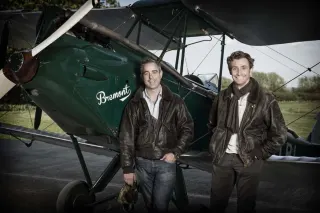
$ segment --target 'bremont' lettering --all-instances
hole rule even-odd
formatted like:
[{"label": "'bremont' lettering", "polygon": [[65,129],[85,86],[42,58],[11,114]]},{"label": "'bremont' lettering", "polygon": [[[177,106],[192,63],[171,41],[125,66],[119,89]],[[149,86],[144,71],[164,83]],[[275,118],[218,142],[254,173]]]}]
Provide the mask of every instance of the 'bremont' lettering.
[{"label": "'bremont' lettering", "polygon": [[120,101],[123,101],[129,97],[131,93],[131,90],[130,90],[128,85],[126,84],[123,89],[112,94],[107,96],[106,95],[104,91],[99,91],[96,95],[96,97],[98,101],[98,105],[100,105],[112,100],[120,98]]}]

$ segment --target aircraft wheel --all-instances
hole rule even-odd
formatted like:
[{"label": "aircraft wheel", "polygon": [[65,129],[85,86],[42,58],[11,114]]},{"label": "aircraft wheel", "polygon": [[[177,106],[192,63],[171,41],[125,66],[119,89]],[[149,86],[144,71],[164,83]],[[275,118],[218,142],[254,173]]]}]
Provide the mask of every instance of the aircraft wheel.
[{"label": "aircraft wheel", "polygon": [[94,194],[90,196],[89,195],[89,188],[86,182],[77,180],[78,181],[73,181],[67,184],[61,191],[58,196],[57,202],[56,203],[56,207],[57,213],[73,213],[78,212],[76,213],[83,212],[90,213],[94,210],[93,206],[86,206],[87,204],[91,204],[96,201],[95,200],[95,196]]}]

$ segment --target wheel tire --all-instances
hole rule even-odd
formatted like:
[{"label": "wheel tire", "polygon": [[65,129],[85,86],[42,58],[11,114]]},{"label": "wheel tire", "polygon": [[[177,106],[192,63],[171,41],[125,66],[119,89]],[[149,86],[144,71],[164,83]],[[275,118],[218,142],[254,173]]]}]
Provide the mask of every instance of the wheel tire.
[{"label": "wheel tire", "polygon": [[78,181],[73,181],[67,184],[60,192],[56,203],[56,207],[57,213],[73,213],[77,212],[78,213],[83,212],[90,213],[94,210],[93,206],[85,206],[86,204],[90,204],[94,202],[95,202],[95,196],[94,194],[90,196],[89,195],[89,188],[87,183],[83,181],[77,180]]}]

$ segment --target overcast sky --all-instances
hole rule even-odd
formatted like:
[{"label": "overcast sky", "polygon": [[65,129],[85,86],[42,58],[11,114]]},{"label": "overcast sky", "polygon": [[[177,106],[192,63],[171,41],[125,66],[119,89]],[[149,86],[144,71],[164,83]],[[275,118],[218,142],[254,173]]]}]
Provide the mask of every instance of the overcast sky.
[{"label": "overcast sky", "polygon": [[[304,67],[311,67],[320,61],[320,41],[304,42],[267,46],[251,46],[241,43],[236,40],[232,40],[226,37],[225,53],[223,63],[223,76],[230,78],[229,72],[227,68],[226,59],[233,51],[241,50],[250,54],[255,60],[254,70],[262,72],[275,72],[284,78],[286,83],[307,69]],[[187,72],[192,73],[198,66],[198,68],[195,74],[204,73],[219,73],[221,49],[220,41],[213,49],[212,48],[217,41],[214,37],[213,40],[209,42],[202,42],[186,48],[186,56],[187,64],[184,65],[184,76]],[[175,64],[176,51],[171,51],[165,54],[164,59],[173,65]],[[189,43],[204,39],[208,39],[208,37],[199,37],[195,38],[191,38],[187,39],[187,43]],[[120,0],[120,5],[125,6],[134,2],[133,0]],[[298,78],[287,85],[289,87],[296,87],[298,83]],[[320,74],[320,64],[312,69],[316,73]],[[307,72],[301,76],[312,76],[316,74],[311,72]],[[207,57],[201,64],[201,62],[211,49],[212,50]],[[162,51],[158,51],[155,55],[159,55]],[[215,36],[216,38],[220,38],[220,36]]]}]

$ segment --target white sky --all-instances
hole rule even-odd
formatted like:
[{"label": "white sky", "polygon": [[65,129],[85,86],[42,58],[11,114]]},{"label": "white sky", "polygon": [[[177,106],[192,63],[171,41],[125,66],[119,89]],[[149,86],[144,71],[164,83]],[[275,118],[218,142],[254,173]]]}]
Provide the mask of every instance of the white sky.
[{"label": "white sky", "polygon": [[[226,42],[223,63],[223,76],[230,78],[229,72],[227,68],[226,59],[233,51],[241,50],[250,54],[255,60],[254,70],[261,72],[275,72],[284,78],[286,83],[307,69],[304,67],[311,67],[320,61],[320,41],[302,42],[286,44],[266,46],[251,46],[241,43],[234,39],[232,40],[228,37],[226,37]],[[187,74],[187,68],[188,66],[189,74],[193,72],[217,41],[215,38],[220,38],[220,36],[215,36],[212,41],[199,43],[186,48],[185,55],[187,62],[187,66],[184,63],[184,71],[183,75]],[[220,66],[221,46],[219,41],[218,43],[198,68],[194,74],[205,73],[219,73]],[[176,51],[171,51],[165,54],[164,59],[174,66],[175,63]],[[197,41],[210,38],[208,37],[197,37],[195,38],[188,38],[186,43],[190,43]],[[120,0],[120,5],[125,6],[134,2],[133,0]],[[286,87],[296,87],[298,84],[298,77],[297,79],[289,83]],[[316,73],[320,74],[320,64],[312,69]],[[311,72],[307,72],[300,77],[307,76],[317,75]],[[157,51],[155,55],[160,55],[161,51]]]}]

